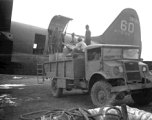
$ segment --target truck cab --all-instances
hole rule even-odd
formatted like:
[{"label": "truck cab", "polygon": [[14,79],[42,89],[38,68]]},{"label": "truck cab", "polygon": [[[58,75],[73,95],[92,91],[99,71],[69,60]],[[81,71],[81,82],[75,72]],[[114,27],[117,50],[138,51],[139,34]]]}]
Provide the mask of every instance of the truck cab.
[{"label": "truck cab", "polygon": [[[88,88],[91,94],[91,98],[93,103],[97,106],[99,106],[103,104],[107,104],[108,99],[112,101],[111,93],[115,93],[113,98],[119,99],[123,99],[127,94],[131,94],[132,97],[135,102],[139,104],[148,104],[150,103],[152,99],[149,94],[151,94],[152,80],[152,74],[149,70],[148,65],[142,62],[140,58],[140,48],[139,46],[129,45],[118,45],[99,44],[95,45],[89,46],[86,49],[85,60],[85,64],[86,68],[85,69],[86,79],[88,82]],[[145,97],[143,101],[143,96]],[[109,91],[106,90],[108,89]]]}]

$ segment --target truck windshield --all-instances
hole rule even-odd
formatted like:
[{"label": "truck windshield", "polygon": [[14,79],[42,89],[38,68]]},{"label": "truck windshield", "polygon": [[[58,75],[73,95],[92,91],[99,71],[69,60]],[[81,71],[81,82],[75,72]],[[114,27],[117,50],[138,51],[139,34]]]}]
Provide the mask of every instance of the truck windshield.
[{"label": "truck windshield", "polygon": [[123,49],[123,58],[126,59],[139,59],[139,49]]},{"label": "truck windshield", "polygon": [[122,57],[121,58],[122,54],[122,49],[120,48],[113,48],[107,47],[109,48],[104,48],[103,51],[103,59],[106,60],[115,60],[113,59],[117,60],[115,59],[121,59]]}]

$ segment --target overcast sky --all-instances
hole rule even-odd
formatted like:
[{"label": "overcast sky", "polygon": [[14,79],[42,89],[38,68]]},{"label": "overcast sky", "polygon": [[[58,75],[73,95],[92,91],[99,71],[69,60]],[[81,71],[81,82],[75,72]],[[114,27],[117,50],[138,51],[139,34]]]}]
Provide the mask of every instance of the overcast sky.
[{"label": "overcast sky", "polygon": [[69,23],[68,27],[67,32],[71,33],[74,32],[80,35],[84,35],[85,31],[85,24],[89,24],[91,31],[93,36],[101,35],[111,23],[123,9],[128,8],[132,8],[136,10],[139,16],[139,17],[141,28],[142,49],[142,58],[144,58],[144,60],[151,60],[152,62],[152,55],[148,54],[152,52],[152,44],[151,46],[152,36],[152,1],[150,0],[14,0],[13,9],[12,20],[15,21],[32,25],[44,28],[48,28],[49,23],[54,15],[61,15],[69,17],[75,19]]}]

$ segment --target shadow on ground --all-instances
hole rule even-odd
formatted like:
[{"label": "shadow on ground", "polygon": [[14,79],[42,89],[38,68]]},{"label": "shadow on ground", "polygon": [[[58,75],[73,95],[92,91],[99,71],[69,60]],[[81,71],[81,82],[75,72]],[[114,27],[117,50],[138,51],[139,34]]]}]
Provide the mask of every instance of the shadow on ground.
[{"label": "shadow on ground", "polygon": [[[26,86],[13,86],[11,90],[10,97],[15,99],[11,99],[15,104],[16,102],[16,106],[11,107],[11,111],[12,110],[9,114],[6,115],[6,120],[19,120],[20,115],[27,113],[32,112],[43,110],[51,110],[59,108],[64,109],[78,108],[79,107],[89,109],[93,109],[95,108],[92,103],[89,95],[85,95],[79,90],[74,90],[69,92],[65,91],[63,92],[63,96],[60,98],[54,98],[51,93],[50,88],[51,86],[49,81],[46,81],[45,84],[37,84],[36,78],[32,78],[17,80],[12,80],[2,81],[1,84],[23,84]],[[120,105],[124,103],[132,107],[134,107],[147,111],[151,112],[152,110],[152,105],[146,106],[137,106],[132,100],[130,96],[128,96],[122,101],[118,101],[114,104],[119,105]]]}]

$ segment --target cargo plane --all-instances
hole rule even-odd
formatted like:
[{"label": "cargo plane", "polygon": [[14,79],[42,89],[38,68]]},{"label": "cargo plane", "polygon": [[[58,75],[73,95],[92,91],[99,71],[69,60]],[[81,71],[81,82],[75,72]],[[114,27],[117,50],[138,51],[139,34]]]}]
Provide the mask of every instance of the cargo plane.
[{"label": "cargo plane", "polygon": [[[41,56],[45,59],[48,59],[48,44],[51,39],[52,31],[54,31],[56,27],[57,27],[60,32],[64,34],[64,43],[68,43],[72,40],[71,35],[72,34],[66,33],[68,26],[69,21],[73,21],[72,20],[71,18],[59,15],[57,15],[53,17],[48,26],[48,29],[45,29],[25,24],[12,21],[11,22],[10,27],[10,31],[2,31],[1,29],[1,34],[2,34],[9,39],[12,43],[12,47],[9,48],[12,49],[10,62],[9,66],[5,67],[8,69],[12,69],[10,73],[15,74],[30,75],[34,75],[36,74],[37,64],[37,57]],[[91,38],[91,44],[119,44],[132,45],[136,45],[140,46],[140,49],[142,47],[141,38],[140,28],[140,24],[138,16],[135,10],[130,8],[129,8],[122,10],[122,11],[112,23],[105,31],[102,35],[96,36]],[[84,36],[82,36],[76,35],[76,40],[79,36],[84,38]]]}]

